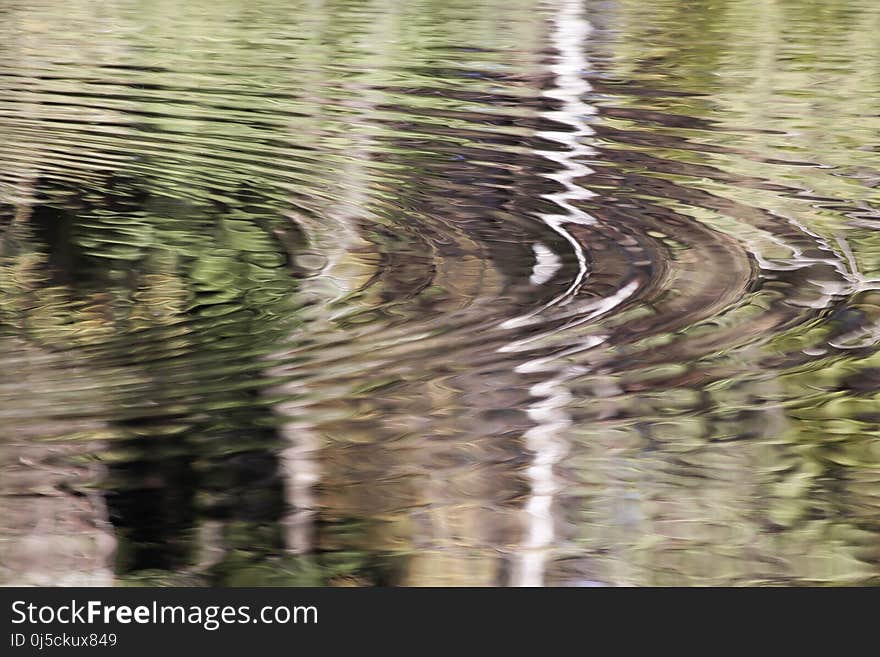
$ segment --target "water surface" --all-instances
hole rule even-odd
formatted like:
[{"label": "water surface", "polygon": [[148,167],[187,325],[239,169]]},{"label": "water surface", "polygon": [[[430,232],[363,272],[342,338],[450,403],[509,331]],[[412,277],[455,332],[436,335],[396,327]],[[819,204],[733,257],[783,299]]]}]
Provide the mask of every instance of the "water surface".
[{"label": "water surface", "polygon": [[872,0],[424,0],[0,1],[0,582],[21,584],[298,585],[843,585],[880,583],[880,6]]}]

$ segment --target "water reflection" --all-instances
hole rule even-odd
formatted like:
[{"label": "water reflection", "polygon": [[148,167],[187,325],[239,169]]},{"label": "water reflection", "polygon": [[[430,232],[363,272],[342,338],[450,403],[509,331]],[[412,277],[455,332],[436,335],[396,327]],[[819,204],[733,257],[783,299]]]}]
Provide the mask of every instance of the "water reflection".
[{"label": "water reflection", "polygon": [[375,0],[154,3],[12,2],[0,5],[0,490],[0,578],[5,583],[440,585],[861,584],[878,583],[880,301],[876,149],[880,10],[867,0],[692,3],[673,0],[400,2]]}]

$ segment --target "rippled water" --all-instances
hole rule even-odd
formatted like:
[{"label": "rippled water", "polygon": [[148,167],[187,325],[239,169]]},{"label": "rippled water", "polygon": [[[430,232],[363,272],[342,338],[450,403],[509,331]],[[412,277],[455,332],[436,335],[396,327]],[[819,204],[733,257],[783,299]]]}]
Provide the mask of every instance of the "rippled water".
[{"label": "rippled water", "polygon": [[873,0],[413,0],[333,1],[1,0],[0,22],[0,582],[46,584],[505,585],[880,584],[880,4]]}]

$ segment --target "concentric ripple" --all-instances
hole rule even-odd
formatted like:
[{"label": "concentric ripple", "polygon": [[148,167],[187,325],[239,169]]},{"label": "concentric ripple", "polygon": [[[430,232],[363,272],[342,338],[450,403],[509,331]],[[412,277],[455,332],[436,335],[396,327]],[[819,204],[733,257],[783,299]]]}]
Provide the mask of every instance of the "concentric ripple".
[{"label": "concentric ripple", "polygon": [[880,7],[869,0],[844,0],[833,7],[804,1],[548,0],[257,2],[12,2],[0,4],[0,496],[0,582],[21,584],[414,585],[877,584],[880,580],[880,209],[878,32]]}]

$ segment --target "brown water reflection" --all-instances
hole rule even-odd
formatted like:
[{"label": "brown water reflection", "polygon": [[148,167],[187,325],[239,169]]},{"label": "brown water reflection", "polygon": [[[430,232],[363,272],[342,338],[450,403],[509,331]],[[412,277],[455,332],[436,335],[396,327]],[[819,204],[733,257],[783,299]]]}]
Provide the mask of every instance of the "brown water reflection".
[{"label": "brown water reflection", "polygon": [[0,521],[0,582],[42,584],[508,585],[877,584],[880,571],[880,215],[879,204],[880,8],[874,2],[615,0],[235,2],[8,2],[0,3]]}]

